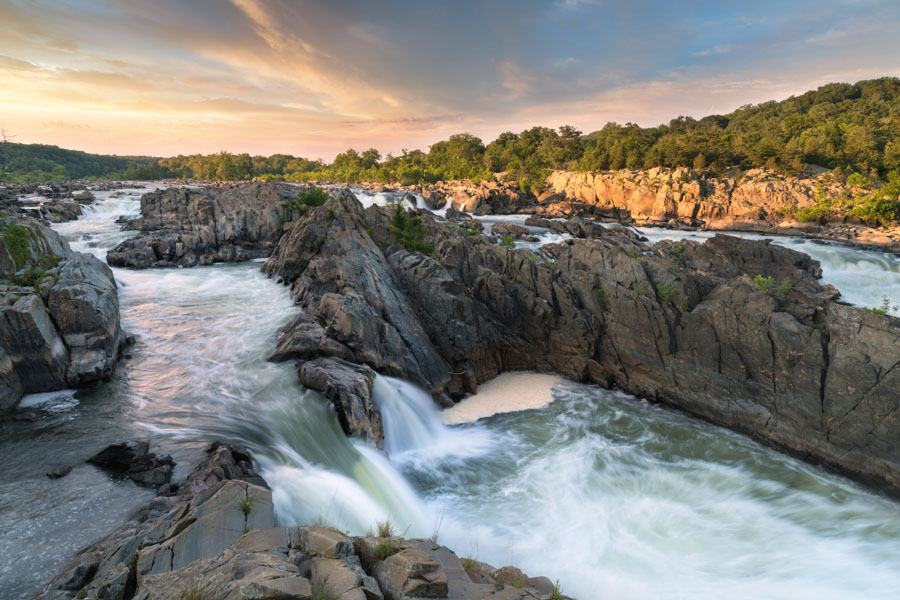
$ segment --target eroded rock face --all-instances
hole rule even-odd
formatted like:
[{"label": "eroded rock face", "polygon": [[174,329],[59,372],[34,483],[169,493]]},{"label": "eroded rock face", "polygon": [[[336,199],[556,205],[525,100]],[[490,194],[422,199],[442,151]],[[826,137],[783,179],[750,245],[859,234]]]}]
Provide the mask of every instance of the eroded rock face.
[{"label": "eroded rock face", "polygon": [[540,196],[541,205],[536,210],[544,214],[559,216],[570,203],[612,211],[619,217],[627,217],[642,225],[677,227],[688,226],[720,230],[745,230],[829,238],[855,243],[870,244],[900,251],[900,228],[884,229],[867,227],[859,222],[833,223],[823,226],[812,223],[798,223],[786,215],[789,211],[814,206],[820,198],[837,198],[845,194],[862,193],[820,175],[800,178],[785,178],[763,169],[750,170],[738,178],[707,178],[688,168],[668,169],[657,168],[644,171],[590,172],[555,171],[547,178],[548,190]]},{"label": "eroded rock face", "polygon": [[[303,335],[301,360],[333,355],[337,346],[353,353],[343,359],[413,381],[441,400],[452,390],[450,373],[474,386],[508,370],[552,371],[579,380],[618,386],[631,393],[674,405],[810,458],[900,490],[900,367],[900,326],[891,318],[835,304],[836,290],[819,285],[820,266],[806,255],[763,242],[720,236],[704,244],[689,242],[649,246],[623,230],[598,230],[593,238],[542,247],[540,257],[526,250],[510,251],[488,243],[484,237],[443,226],[423,214],[424,226],[435,251],[431,257],[404,249],[390,231],[390,210],[373,207],[365,210],[348,194],[308,214],[284,236],[263,270],[289,283],[315,335]],[[761,291],[749,280],[758,275],[772,278],[771,289]],[[291,334],[285,330],[281,345],[290,345]]]},{"label": "eroded rock face", "polygon": [[18,217],[5,217],[3,224],[5,231],[11,230],[26,242],[24,246],[7,237],[8,242],[0,241],[0,342],[4,350],[0,355],[0,410],[13,406],[24,393],[44,392],[87,385],[109,378],[119,358],[125,337],[121,327],[115,279],[109,267],[91,255],[73,252],[65,241],[39,221]]},{"label": "eroded rock face", "polygon": [[139,231],[137,236],[124,242],[108,253],[107,260],[113,266],[140,268],[174,266],[193,266],[218,262],[234,262],[269,256],[282,233],[282,218],[287,212],[281,205],[296,198],[298,188],[279,184],[246,183],[248,184],[208,186],[200,190],[181,188],[170,188],[145,194],[141,200],[141,217],[127,223],[124,228]]},{"label": "eroded rock face", "polygon": [[439,209],[447,205],[453,209],[477,215],[496,214],[507,214],[525,212],[535,204],[535,196],[521,192],[517,186],[509,183],[493,181],[475,183],[465,180],[461,181],[438,182],[422,190],[423,197],[430,208]]},{"label": "eroded rock face", "polygon": [[137,483],[156,487],[169,483],[175,463],[170,455],[160,456],[149,451],[149,441],[133,441],[108,446],[86,461],[111,471],[125,474]]}]

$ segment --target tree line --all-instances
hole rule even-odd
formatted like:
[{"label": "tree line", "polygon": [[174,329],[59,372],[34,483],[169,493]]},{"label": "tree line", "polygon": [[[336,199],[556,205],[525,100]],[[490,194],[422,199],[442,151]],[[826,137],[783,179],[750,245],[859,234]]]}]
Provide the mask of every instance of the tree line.
[{"label": "tree line", "polygon": [[682,116],[655,127],[611,123],[587,135],[571,126],[531,128],[518,133],[506,132],[487,144],[473,134],[461,133],[432,145],[428,151],[404,150],[398,155],[383,155],[375,148],[362,151],[347,149],[330,163],[282,154],[265,157],[223,152],[207,155],[178,156],[161,159],[105,157],[47,147],[6,143],[0,144],[0,173],[11,179],[36,169],[41,173],[77,177],[91,176],[139,180],[170,178],[218,180],[276,179],[349,183],[368,182],[403,184],[424,184],[453,179],[488,180],[498,176],[517,183],[526,192],[540,189],[551,169],[600,170],[689,167],[723,176],[729,169],[764,167],[795,175],[806,162],[835,170],[838,176],[859,173],[870,179],[887,180],[889,172],[900,171],[900,78],[883,78],[850,84],[834,83],[786,100],[747,105],[725,115],[712,115],[697,119]]}]

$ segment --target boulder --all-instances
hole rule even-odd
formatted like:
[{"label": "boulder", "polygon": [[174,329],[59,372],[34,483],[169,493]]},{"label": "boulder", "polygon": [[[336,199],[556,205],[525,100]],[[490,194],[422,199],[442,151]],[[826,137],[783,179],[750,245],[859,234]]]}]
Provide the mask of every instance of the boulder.
[{"label": "boulder", "polygon": [[372,399],[372,388],[376,374],[374,370],[365,365],[359,365],[337,358],[322,358],[302,363],[299,369],[300,381],[304,386],[321,392],[334,406],[342,429],[349,435],[357,435],[380,447],[383,445],[384,433],[381,417]]},{"label": "boulder", "polygon": [[133,441],[108,446],[98,453],[90,458],[87,462],[117,473],[125,474],[137,483],[157,487],[169,482],[175,465],[171,455],[162,456],[149,452],[149,441]]},{"label": "boulder", "polygon": [[280,183],[250,183],[246,184],[208,186],[200,190],[174,187],[148,193],[141,198],[141,216],[125,224],[124,228],[141,232],[136,237],[125,241],[107,254],[107,262],[113,266],[139,268],[175,266],[188,267],[216,262],[234,262],[269,256],[282,233],[283,221],[288,213],[285,206],[296,198],[298,188]]}]

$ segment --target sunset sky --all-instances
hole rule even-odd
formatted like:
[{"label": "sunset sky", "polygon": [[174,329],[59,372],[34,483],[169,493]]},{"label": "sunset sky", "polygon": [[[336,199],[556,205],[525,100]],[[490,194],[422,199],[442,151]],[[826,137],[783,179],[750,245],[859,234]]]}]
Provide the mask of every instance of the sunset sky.
[{"label": "sunset sky", "polygon": [[779,99],[831,82],[900,75],[900,0],[706,2],[581,0],[442,2],[435,1],[145,0],[0,0],[0,121],[19,143],[47,143],[100,153],[166,155],[224,150],[257,154],[286,153],[327,160],[348,147],[397,152],[402,148],[422,148],[457,131],[469,131],[488,141],[501,131],[571,124],[588,133],[611,120],[652,126],[681,114],[700,116],[770,99]]}]

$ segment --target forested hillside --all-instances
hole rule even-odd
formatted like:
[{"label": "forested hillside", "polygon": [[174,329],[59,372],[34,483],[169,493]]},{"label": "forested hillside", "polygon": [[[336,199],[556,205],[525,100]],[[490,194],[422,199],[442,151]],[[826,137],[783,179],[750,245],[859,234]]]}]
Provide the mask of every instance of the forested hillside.
[{"label": "forested hillside", "polygon": [[338,155],[331,164],[283,154],[266,157],[227,153],[181,156],[159,159],[131,159],[94,155],[40,145],[0,144],[0,171],[13,179],[36,174],[59,177],[101,176],[128,179],[190,178],[209,180],[237,180],[254,178],[282,178],[295,181],[376,182],[410,184],[465,178],[481,181],[501,172],[507,180],[518,182],[524,191],[541,188],[550,169],[607,170],[686,166],[719,174],[730,168],[768,167],[792,175],[806,162],[837,170],[840,177],[856,172],[870,179],[886,179],[891,171],[900,170],[900,78],[883,78],[850,84],[834,83],[786,100],[744,106],[726,115],[711,115],[701,118],[679,117],[656,127],[611,123],[587,135],[568,125],[559,128],[535,127],[518,133],[506,132],[488,144],[472,134],[461,133],[432,145],[428,152],[413,150],[384,156],[375,148],[362,151],[351,149]]}]

